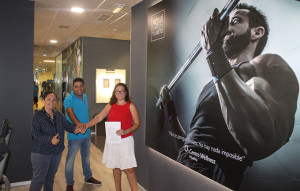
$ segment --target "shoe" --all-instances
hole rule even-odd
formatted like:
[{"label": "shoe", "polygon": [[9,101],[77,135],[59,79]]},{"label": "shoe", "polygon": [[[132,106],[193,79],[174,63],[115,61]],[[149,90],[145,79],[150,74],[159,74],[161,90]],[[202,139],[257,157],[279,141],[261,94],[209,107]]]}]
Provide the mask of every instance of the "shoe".
[{"label": "shoe", "polygon": [[75,191],[73,189],[73,185],[67,185],[66,190],[67,191]]},{"label": "shoe", "polygon": [[90,184],[102,186],[100,185],[102,184],[101,181],[97,180],[92,177],[85,181],[86,184]]}]

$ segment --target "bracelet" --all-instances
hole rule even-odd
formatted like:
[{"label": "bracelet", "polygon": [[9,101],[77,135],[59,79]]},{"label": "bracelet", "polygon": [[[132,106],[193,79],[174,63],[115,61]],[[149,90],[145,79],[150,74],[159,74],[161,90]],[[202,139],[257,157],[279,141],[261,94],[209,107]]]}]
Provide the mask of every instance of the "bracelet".
[{"label": "bracelet", "polygon": [[220,79],[227,73],[232,70],[232,68],[230,64],[222,46],[223,46],[223,42],[221,41],[217,41],[216,44],[215,42],[207,53],[207,58],[206,58],[210,68],[213,78],[215,83]]},{"label": "bracelet", "polygon": [[128,134],[128,130],[126,128],[125,133],[126,136]]}]

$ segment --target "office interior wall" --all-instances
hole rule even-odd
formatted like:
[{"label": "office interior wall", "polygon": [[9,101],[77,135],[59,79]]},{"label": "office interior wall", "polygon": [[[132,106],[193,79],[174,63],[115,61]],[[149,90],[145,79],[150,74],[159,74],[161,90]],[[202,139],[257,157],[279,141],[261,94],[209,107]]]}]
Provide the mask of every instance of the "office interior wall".
[{"label": "office interior wall", "polygon": [[31,122],[33,114],[33,39],[34,17],[34,2],[32,1],[18,0],[1,0],[0,3],[0,60],[0,80],[1,84],[0,105],[0,118],[1,126],[4,119],[8,119],[13,126],[13,130],[9,145],[9,157],[4,172],[10,181],[11,183],[31,180],[32,172],[30,159],[31,145]]},{"label": "office interior wall", "polygon": [[[266,13],[269,19],[271,30],[269,41],[264,53],[270,52],[279,54],[288,62],[295,72],[298,78],[299,74],[298,54],[299,50],[299,38],[297,38],[297,34],[299,34],[299,25],[296,25],[299,12],[297,10],[300,4],[299,1],[294,0],[282,1],[279,0],[270,2],[265,0],[256,1],[254,0],[246,0],[242,1],[256,6]],[[297,111],[294,131],[289,143],[282,147],[281,151],[264,160],[257,162],[255,162],[253,167],[247,170],[247,176],[241,190],[258,190],[253,188],[258,185],[261,185],[260,190],[270,189],[267,183],[273,181],[272,186],[273,190],[283,190],[283,188],[287,189],[287,187],[298,190],[299,186],[299,172],[297,162],[297,158],[299,158],[299,152],[295,152],[295,150],[299,144],[299,112]],[[137,21],[142,19],[141,15],[148,10],[145,7],[144,11],[139,10],[143,3],[141,3],[133,9],[132,49],[132,69],[135,69],[135,60],[139,61],[144,59],[142,55],[137,55],[134,47],[139,45],[139,49],[141,52],[143,45],[137,40],[145,37],[140,37],[143,33],[136,37],[137,33],[141,33],[141,24]],[[186,35],[188,33],[179,33],[178,37],[178,42],[187,41],[193,41],[194,43],[195,37],[200,37],[201,24],[194,26],[200,30],[193,30],[193,33]],[[184,61],[187,56],[191,53],[190,49],[194,48],[196,44],[189,47],[177,45],[178,54],[176,56],[180,58]],[[221,3],[215,3],[220,1],[215,0],[208,3],[205,1],[196,1],[199,5],[199,2],[203,4],[203,7],[207,7],[205,14],[209,15],[214,7],[222,8]],[[186,73],[183,78],[188,78],[189,82],[194,80],[191,74],[196,77],[200,76],[194,64]],[[200,93],[196,91],[189,86],[181,86],[183,92],[187,92],[195,98]],[[193,22],[186,22],[185,29],[189,29],[196,24],[193,19]],[[143,142],[137,142],[139,153],[144,146],[140,146]],[[288,28],[288,35],[282,35],[282,30],[286,31]],[[134,17],[137,12],[140,12],[139,18]],[[141,160],[145,160],[145,154],[138,154],[143,157]],[[207,75],[211,75],[209,69],[201,71],[207,71]],[[134,29],[136,24],[134,21],[138,22],[138,28]],[[179,103],[187,103],[182,98]],[[145,108],[144,102],[141,100],[142,106],[140,107]],[[141,184],[145,181],[150,184],[149,181],[142,179]],[[132,79],[132,81],[137,81],[140,83],[141,80],[136,80]],[[193,16],[193,11],[188,13]],[[153,177],[152,172],[149,178]],[[202,12],[197,12],[197,14],[202,14]],[[206,59],[203,55],[201,59]],[[189,97],[187,99],[196,100]],[[185,121],[190,123],[190,119]],[[187,113],[184,110],[183,115]],[[146,18],[143,22],[147,22]],[[135,139],[143,139],[138,137]],[[144,161],[140,162],[144,165]],[[298,102],[298,109],[299,107],[299,100]],[[187,4],[186,2],[181,4]]]},{"label": "office interior wall", "polygon": [[140,129],[136,131],[134,135],[135,141],[136,155],[138,166],[136,170],[137,173],[138,183],[147,190],[163,191],[168,190],[176,191],[187,190],[191,191],[195,190],[208,190],[212,191],[219,190],[229,190],[222,186],[184,166],[146,146],[145,145],[146,96],[147,64],[147,22],[148,8],[158,2],[158,0],[150,0],[148,1],[143,1],[134,7],[132,9],[131,38],[131,63],[130,68],[132,76],[130,80],[131,88],[130,92],[132,97],[134,98],[133,101],[136,105],[139,111],[141,122]]},{"label": "office interior wall", "polygon": [[125,40],[104,39],[98,38],[86,37],[82,37],[83,51],[83,78],[85,82],[86,92],[85,92],[88,98],[90,119],[96,114],[98,114],[105,107],[106,103],[96,103],[96,68],[103,69],[126,69],[126,84],[130,87],[129,81],[130,77],[130,42]]}]

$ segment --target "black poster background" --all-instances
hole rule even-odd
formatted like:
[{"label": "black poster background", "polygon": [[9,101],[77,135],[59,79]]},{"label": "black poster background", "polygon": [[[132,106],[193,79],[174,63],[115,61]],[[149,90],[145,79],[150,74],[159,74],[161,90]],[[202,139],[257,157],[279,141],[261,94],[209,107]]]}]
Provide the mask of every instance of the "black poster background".
[{"label": "black poster background", "polygon": [[[166,115],[163,110],[155,106],[160,89],[165,84],[169,84],[200,40],[200,32],[203,25],[210,16],[214,8],[221,10],[227,1],[217,0],[207,1],[187,0],[183,1],[177,0],[164,0],[148,9],[148,50],[147,55],[148,59],[147,68],[147,105],[146,128],[146,145],[175,160],[177,156],[178,152],[170,135],[168,123],[165,123]],[[300,190],[300,149],[299,104],[295,117],[295,125],[294,130],[289,142],[283,146],[276,152],[267,158],[254,162],[252,167],[248,167],[240,190]],[[270,34],[268,42],[263,53],[274,53],[278,54],[285,59],[294,71],[299,79],[300,69],[300,42],[299,38],[300,30],[300,2],[293,0],[287,0],[283,1],[277,0],[271,2],[267,0],[239,1],[253,5],[264,12],[268,19],[270,30]],[[174,100],[177,113],[180,121],[185,131],[188,131],[192,118],[195,113],[195,109],[198,97],[202,89],[212,78],[205,58],[205,54],[202,51],[170,92],[172,101]]]}]

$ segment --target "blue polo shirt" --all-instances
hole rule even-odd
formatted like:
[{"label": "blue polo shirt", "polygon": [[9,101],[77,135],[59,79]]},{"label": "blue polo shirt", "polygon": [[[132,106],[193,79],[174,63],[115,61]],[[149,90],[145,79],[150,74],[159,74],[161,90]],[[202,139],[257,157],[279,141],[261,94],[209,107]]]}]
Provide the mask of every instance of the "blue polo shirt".
[{"label": "blue polo shirt", "polygon": [[[84,93],[83,96],[83,100],[82,100],[75,95],[73,91],[72,92],[72,93],[65,98],[64,103],[65,110],[70,107],[74,110],[73,111],[77,118],[81,123],[87,123],[89,122],[88,103],[88,99],[86,95]],[[82,139],[90,136],[90,129],[89,127],[85,133],[85,134],[78,133],[77,135],[73,133],[68,133],[67,136],[68,140]],[[66,111],[66,117],[69,122],[73,123],[70,119]]]}]

